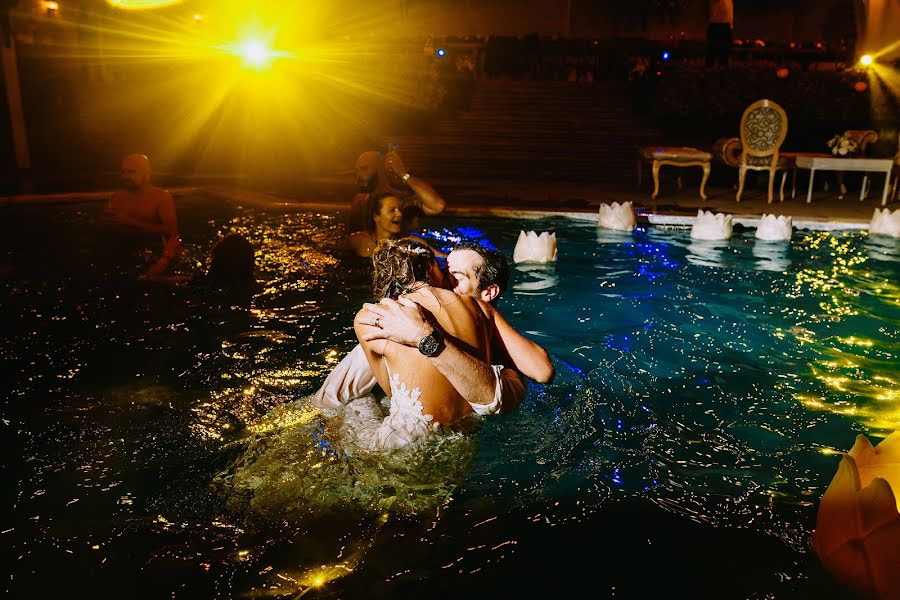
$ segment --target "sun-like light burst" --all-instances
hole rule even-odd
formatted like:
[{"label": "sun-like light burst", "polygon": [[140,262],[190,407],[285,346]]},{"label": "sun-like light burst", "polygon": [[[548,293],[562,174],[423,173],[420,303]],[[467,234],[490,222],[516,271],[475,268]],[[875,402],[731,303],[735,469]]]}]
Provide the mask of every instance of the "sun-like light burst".
[{"label": "sun-like light burst", "polygon": [[378,139],[384,121],[433,107],[439,86],[426,61],[432,60],[410,41],[396,41],[399,12],[381,6],[348,14],[340,6],[327,2],[189,2],[173,3],[162,0],[108,0],[106,9],[87,10],[65,4],[52,24],[59,34],[52,44],[41,44],[40,51],[47,67],[64,73],[74,81],[75,102],[69,106],[81,131],[120,131],[124,144],[152,155],[157,172],[171,169],[234,174],[253,172],[261,177],[314,172],[338,155],[355,156],[360,141]]}]

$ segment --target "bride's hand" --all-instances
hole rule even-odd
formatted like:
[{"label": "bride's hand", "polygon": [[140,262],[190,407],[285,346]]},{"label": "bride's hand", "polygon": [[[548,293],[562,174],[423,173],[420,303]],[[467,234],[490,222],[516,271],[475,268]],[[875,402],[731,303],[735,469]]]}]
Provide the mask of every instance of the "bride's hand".
[{"label": "bride's hand", "polygon": [[426,320],[419,305],[405,297],[400,297],[397,301],[385,297],[379,304],[367,303],[363,305],[363,311],[358,321],[369,326],[360,338],[366,341],[385,339],[408,346],[417,347],[419,340],[431,333],[432,327]]}]

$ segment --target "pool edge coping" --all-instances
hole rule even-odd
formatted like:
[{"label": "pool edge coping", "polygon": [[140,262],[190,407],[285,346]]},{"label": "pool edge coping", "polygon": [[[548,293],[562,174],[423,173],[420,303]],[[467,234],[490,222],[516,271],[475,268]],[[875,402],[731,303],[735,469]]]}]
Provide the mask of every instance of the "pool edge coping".
[{"label": "pool edge coping", "polygon": [[[325,201],[313,202],[298,202],[268,193],[224,188],[220,186],[184,186],[165,188],[175,195],[202,192],[227,200],[259,205],[310,210],[346,210],[345,203]],[[523,209],[507,207],[450,207],[445,210],[446,215],[467,216],[536,219],[548,217],[562,217],[577,221],[597,222],[599,210],[587,210]],[[16,205],[100,201],[107,199],[115,190],[94,192],[81,192],[50,194],[28,194],[0,196],[0,207]],[[864,219],[840,219],[806,217],[793,220],[794,229],[827,231],[844,230],[867,230],[871,221]],[[684,227],[694,224],[697,216],[659,213],[647,213],[638,211],[637,216],[639,224]],[[746,227],[757,227],[762,217],[751,214],[732,213],[732,222]]]}]

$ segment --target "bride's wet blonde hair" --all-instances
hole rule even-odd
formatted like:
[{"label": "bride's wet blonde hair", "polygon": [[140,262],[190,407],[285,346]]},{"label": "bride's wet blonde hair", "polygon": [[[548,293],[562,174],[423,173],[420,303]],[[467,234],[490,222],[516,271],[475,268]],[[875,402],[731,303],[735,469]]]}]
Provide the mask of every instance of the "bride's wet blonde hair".
[{"label": "bride's wet blonde hair", "polygon": [[412,292],[415,281],[428,282],[430,269],[434,261],[434,254],[425,244],[408,239],[399,240],[383,240],[379,242],[372,256],[373,266],[373,292],[376,297],[397,299],[400,295]]}]

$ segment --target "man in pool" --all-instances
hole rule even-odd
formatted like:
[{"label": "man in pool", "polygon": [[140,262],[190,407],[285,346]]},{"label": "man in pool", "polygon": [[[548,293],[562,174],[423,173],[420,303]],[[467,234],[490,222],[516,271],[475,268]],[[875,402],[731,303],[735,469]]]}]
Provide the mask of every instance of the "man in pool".
[{"label": "man in pool", "polygon": [[[426,215],[436,215],[442,213],[446,206],[446,202],[431,185],[421,179],[410,174],[397,153],[391,149],[385,156],[375,151],[368,151],[361,154],[356,161],[355,170],[357,182],[360,192],[353,197],[348,216],[348,233],[365,230],[369,218],[368,201],[372,195],[392,192],[404,201],[403,211],[404,215],[417,213],[416,208]],[[413,193],[407,195],[393,187],[405,184]],[[404,230],[408,231],[408,222]]]},{"label": "man in pool", "polygon": [[162,255],[145,275],[151,277],[161,275],[178,255],[181,247],[181,240],[178,228],[174,201],[170,192],[152,185],[150,181],[151,170],[148,156],[141,154],[129,154],[122,159],[120,177],[121,187],[110,199],[103,215],[103,221],[109,224],[120,226],[127,230],[161,236],[163,249]]},{"label": "man in pool", "polygon": [[354,330],[381,389],[389,394],[390,410],[385,414],[374,396],[352,401],[342,422],[343,438],[353,445],[369,450],[401,448],[441,428],[462,425],[461,419],[475,411],[458,389],[438,370],[430,359],[441,354],[444,338],[455,340],[479,361],[490,361],[494,314],[490,306],[471,297],[464,297],[434,284],[433,266],[436,259],[427,247],[413,240],[381,240],[373,255],[373,292],[378,298],[399,300],[403,296],[425,309],[434,325],[418,346],[408,346],[370,337],[369,332],[373,327],[369,310],[361,307],[354,320]]},{"label": "man in pool", "polygon": [[[477,414],[508,414],[521,403],[525,392],[523,375],[542,383],[551,383],[555,373],[547,352],[541,347],[520,334],[495,310],[496,337],[500,341],[495,351],[502,359],[493,366],[473,357],[464,351],[451,339],[442,340],[440,351],[429,356],[429,360],[469,403]],[[442,285],[460,295],[477,297],[492,305],[504,290],[508,280],[508,264],[501,253],[476,244],[459,244],[447,257],[447,272]],[[422,350],[423,342],[427,349],[432,329],[417,304],[402,297],[397,300],[385,299],[377,304],[364,304],[366,311],[360,315],[360,321],[371,326],[364,335],[366,340],[385,339]],[[370,392],[376,382],[361,347],[357,345],[334,369],[314,396],[313,403],[316,407],[335,409]]]}]

